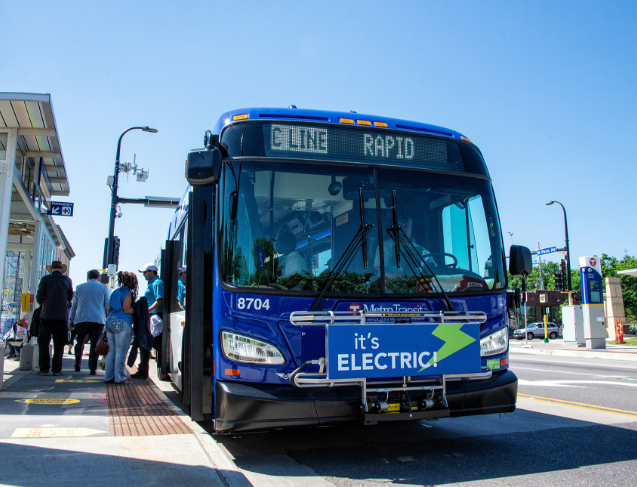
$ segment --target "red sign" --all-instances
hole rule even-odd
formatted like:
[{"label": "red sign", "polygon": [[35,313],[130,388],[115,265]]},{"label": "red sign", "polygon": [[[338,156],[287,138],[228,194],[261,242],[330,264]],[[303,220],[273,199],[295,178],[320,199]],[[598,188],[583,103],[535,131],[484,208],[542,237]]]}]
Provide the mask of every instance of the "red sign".
[{"label": "red sign", "polygon": [[591,267],[595,267],[597,262],[595,258],[591,258],[590,261],[590,265]]},{"label": "red sign", "polygon": [[358,312],[361,310],[361,306],[357,303],[351,303],[349,307],[349,310],[353,312]]},{"label": "red sign", "polygon": [[34,294],[30,294],[30,303],[34,303]]}]

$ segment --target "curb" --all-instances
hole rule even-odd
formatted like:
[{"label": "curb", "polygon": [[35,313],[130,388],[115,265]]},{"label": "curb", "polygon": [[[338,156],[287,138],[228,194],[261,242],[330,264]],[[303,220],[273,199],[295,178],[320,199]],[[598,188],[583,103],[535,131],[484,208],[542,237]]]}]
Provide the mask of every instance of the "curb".
[{"label": "curb", "polygon": [[605,352],[566,350],[528,349],[516,349],[510,348],[508,353],[519,354],[544,355],[551,356],[576,357],[581,358],[602,359],[628,361],[637,362],[637,353],[623,352]]},{"label": "curb", "polygon": [[251,487],[252,485],[245,476],[217,443],[204,428],[194,421],[186,414],[165,395],[158,382],[162,382],[153,374],[148,375],[164,398],[166,402],[173,410],[191,429],[200,446],[210,461],[211,465],[216,471],[222,483],[227,487]]}]

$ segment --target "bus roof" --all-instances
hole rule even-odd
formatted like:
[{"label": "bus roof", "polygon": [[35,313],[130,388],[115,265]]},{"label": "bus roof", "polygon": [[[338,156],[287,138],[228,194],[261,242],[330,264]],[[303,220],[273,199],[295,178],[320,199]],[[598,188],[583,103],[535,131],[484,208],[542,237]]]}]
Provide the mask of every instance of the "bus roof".
[{"label": "bus roof", "polygon": [[232,110],[223,114],[216,123],[213,129],[213,134],[219,134],[224,126],[234,121],[234,117],[238,116],[247,115],[243,120],[281,120],[305,122],[338,124],[349,125],[340,119],[352,120],[354,124],[361,125],[359,121],[369,122],[376,128],[380,127],[373,122],[384,124],[382,128],[410,131],[454,138],[468,140],[464,135],[458,132],[444,127],[418,122],[386,117],[348,112],[329,111],[293,108],[260,108],[247,108]]}]

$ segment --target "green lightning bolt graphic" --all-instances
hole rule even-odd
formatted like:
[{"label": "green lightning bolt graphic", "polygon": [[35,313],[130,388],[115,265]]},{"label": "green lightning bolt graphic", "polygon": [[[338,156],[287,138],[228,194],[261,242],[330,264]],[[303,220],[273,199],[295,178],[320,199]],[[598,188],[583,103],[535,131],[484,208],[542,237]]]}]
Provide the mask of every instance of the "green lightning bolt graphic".
[{"label": "green lightning bolt graphic", "polygon": [[[440,361],[467,346],[476,340],[459,329],[464,325],[460,324],[446,324],[444,325],[439,325],[431,334],[445,342],[441,348],[437,351],[437,361]],[[434,361],[433,356],[427,364],[432,365]],[[419,370],[420,373],[424,368],[424,367]]]}]

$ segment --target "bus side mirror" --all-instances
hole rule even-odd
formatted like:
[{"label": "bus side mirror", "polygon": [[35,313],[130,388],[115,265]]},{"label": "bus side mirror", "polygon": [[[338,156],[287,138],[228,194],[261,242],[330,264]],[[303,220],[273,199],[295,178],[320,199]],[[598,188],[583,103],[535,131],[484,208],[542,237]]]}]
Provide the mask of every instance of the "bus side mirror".
[{"label": "bus side mirror", "polygon": [[515,245],[510,246],[509,259],[509,271],[511,275],[524,277],[529,275],[532,270],[532,256],[531,252],[527,247]]},{"label": "bus side mirror", "polygon": [[188,155],[186,173],[188,182],[191,186],[196,187],[211,186],[218,183],[222,162],[221,152],[216,146],[211,148],[195,150],[190,151]]}]

